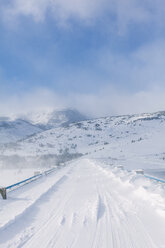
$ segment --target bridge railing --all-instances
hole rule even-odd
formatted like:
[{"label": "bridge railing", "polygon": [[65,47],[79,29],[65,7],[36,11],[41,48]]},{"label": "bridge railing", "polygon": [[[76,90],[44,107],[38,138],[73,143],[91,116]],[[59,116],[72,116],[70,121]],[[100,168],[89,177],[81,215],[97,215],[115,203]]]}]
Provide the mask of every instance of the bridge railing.
[{"label": "bridge railing", "polygon": [[165,180],[161,179],[151,176],[145,174],[144,177],[148,178],[149,179],[154,180],[161,183],[165,183]]},{"label": "bridge railing", "polygon": [[36,175],[33,176],[21,181],[14,184],[10,185],[9,186],[0,188],[0,193],[3,199],[7,199],[7,191],[10,190],[17,188],[26,184],[34,181],[43,176],[47,175],[51,173],[57,169],[57,167],[54,167],[54,168],[47,170],[42,173],[40,173]]}]

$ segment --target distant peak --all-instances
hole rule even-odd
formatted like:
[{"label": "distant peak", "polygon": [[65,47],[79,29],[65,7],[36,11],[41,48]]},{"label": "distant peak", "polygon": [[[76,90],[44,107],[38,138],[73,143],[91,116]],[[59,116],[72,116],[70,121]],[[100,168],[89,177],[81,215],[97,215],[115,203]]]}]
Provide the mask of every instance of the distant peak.
[{"label": "distant peak", "polygon": [[9,119],[14,120],[19,119],[30,122],[32,124],[45,127],[46,128],[56,127],[70,124],[71,123],[82,121],[87,119],[87,117],[80,113],[78,110],[69,108],[64,108],[66,109],[52,110],[52,109],[40,111],[34,111],[22,114],[15,116],[14,115]]}]

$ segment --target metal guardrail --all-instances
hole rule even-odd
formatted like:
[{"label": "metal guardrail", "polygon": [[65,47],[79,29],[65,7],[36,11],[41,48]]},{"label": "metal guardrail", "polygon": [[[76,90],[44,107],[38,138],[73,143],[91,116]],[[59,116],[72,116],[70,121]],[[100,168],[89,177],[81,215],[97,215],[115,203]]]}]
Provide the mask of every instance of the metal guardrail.
[{"label": "metal guardrail", "polygon": [[40,175],[33,176],[29,178],[14,184],[6,187],[6,190],[10,189],[25,183],[29,181],[34,181],[32,180],[42,176],[42,174],[38,174]]},{"label": "metal guardrail", "polygon": [[142,175],[146,178],[151,179],[149,180],[154,180],[161,183],[165,183],[165,180],[152,176],[145,174],[144,175],[144,170],[142,169],[138,169],[140,170],[136,170],[136,174]]},{"label": "metal guardrail", "polygon": [[[54,171],[55,169],[56,171],[56,167],[54,168],[53,168],[43,172],[43,173],[38,174],[26,179],[19,182],[6,187],[0,188],[0,194],[1,194],[3,199],[7,199],[7,190],[9,190],[18,186],[18,187],[34,181],[35,180],[36,180],[42,176],[47,175]],[[161,183],[165,183],[165,180],[153,177],[153,176],[146,175],[143,170],[137,170],[136,173],[139,174],[140,174],[149,179],[154,180]],[[117,168],[123,169],[123,166],[118,166]]]},{"label": "metal guardrail", "polygon": [[7,197],[6,188],[0,188],[0,194],[1,194],[3,199],[7,199]]},{"label": "metal guardrail", "polygon": [[165,180],[153,177],[154,176],[145,175],[143,176],[149,179],[154,180],[158,182],[165,183]]},{"label": "metal guardrail", "polygon": [[14,184],[10,185],[6,187],[0,188],[0,193],[3,199],[7,199],[7,190],[9,190],[16,187],[22,186],[28,183],[32,182],[45,175],[47,175],[56,170],[56,166],[55,168],[53,168],[43,172],[43,173],[38,174],[26,179]]}]

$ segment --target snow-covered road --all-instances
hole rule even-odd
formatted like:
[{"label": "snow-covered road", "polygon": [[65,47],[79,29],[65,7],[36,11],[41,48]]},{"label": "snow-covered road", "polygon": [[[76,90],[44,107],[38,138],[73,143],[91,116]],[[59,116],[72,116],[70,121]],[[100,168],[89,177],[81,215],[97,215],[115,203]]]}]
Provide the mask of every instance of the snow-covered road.
[{"label": "snow-covered road", "polygon": [[118,169],[114,172],[108,167],[91,160],[85,159],[80,159],[71,163],[50,175],[9,193],[7,201],[0,200],[0,247],[5,248],[15,248],[19,247],[34,248],[38,247],[43,248],[115,248],[165,248],[165,200],[159,195],[148,192],[145,188],[130,182],[129,176]]}]

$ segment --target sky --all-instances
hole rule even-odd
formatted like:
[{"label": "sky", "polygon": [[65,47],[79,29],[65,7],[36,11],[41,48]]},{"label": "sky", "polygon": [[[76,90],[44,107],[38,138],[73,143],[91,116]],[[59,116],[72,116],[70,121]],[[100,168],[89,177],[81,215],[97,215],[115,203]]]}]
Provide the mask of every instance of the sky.
[{"label": "sky", "polygon": [[159,111],[165,109],[165,4],[164,0],[68,0],[0,0],[0,115],[4,115],[50,109],[75,108],[89,116],[99,116]]}]

